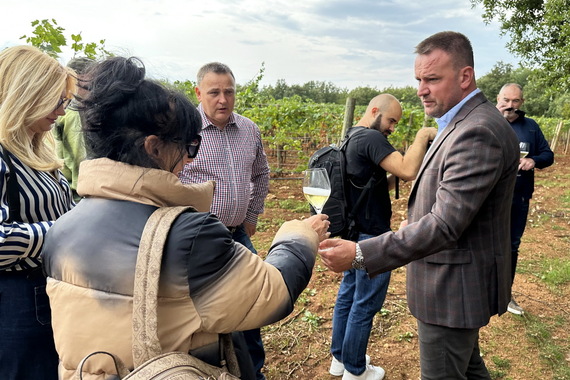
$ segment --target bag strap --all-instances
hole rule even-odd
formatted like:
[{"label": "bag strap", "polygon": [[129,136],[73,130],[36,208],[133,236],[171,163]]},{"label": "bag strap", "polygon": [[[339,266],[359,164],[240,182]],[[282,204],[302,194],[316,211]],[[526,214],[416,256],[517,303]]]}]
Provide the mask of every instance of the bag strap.
[{"label": "bag strap", "polygon": [[149,218],[144,228],[137,256],[134,285],[132,323],[132,348],[133,360],[135,368],[154,357],[160,355],[162,351],[158,337],[157,320],[158,289],[163,249],[171,226],[176,218],[183,212],[192,208],[188,206],[181,206],[177,207],[159,207]]},{"label": "bag strap", "polygon": [[[160,207],[150,216],[144,228],[139,247],[136,265],[133,297],[132,346],[133,361],[136,368],[145,362],[161,354],[162,350],[158,336],[158,326],[157,315],[159,280],[163,252],[169,231],[176,218],[182,213],[188,210],[197,211],[191,206],[178,206],[176,207]],[[221,366],[225,368],[232,374],[240,376],[239,366],[230,334],[219,334]]]},{"label": "bag strap", "polygon": [[77,369],[72,379],[73,380],[83,380],[83,368],[88,359],[94,356],[99,355],[106,355],[111,357],[114,363],[119,379],[123,379],[125,377],[129,374],[129,370],[119,357],[115,355],[108,352],[102,351],[97,351],[90,354],[83,358],[79,364]]}]

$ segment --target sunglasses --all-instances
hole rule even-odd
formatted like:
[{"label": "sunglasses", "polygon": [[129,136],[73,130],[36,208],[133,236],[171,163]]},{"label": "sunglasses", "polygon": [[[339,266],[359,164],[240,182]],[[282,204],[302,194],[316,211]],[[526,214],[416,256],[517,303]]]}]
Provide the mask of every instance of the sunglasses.
[{"label": "sunglasses", "polygon": [[190,141],[186,146],[186,151],[188,155],[189,158],[195,158],[198,152],[201,142],[202,139],[200,135],[197,135],[196,137],[191,140]]},{"label": "sunglasses", "polygon": [[54,108],[54,112],[58,110],[59,108],[63,106],[64,110],[69,105],[72,99],[66,98],[60,98],[58,102],[56,107]]}]

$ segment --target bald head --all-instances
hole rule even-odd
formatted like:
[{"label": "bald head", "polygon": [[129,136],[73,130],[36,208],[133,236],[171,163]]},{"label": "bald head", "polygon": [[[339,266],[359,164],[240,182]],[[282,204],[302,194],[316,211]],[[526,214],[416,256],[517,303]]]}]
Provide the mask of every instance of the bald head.
[{"label": "bald head", "polygon": [[378,108],[381,112],[385,111],[396,102],[399,107],[400,105],[399,101],[393,95],[389,94],[380,94],[373,98],[369,103],[365,112],[369,114],[374,107]]},{"label": "bald head", "polygon": [[362,119],[359,121],[358,125],[378,130],[386,136],[389,136],[394,130],[396,125],[402,117],[402,109],[399,101],[392,94],[380,94],[371,100]]}]

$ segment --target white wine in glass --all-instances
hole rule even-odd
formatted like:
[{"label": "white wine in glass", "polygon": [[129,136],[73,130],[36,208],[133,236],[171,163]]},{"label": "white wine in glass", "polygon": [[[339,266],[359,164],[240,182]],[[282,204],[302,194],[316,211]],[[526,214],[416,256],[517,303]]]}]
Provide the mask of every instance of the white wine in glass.
[{"label": "white wine in glass", "polygon": [[521,142],[519,143],[520,153],[520,158],[523,158],[527,156],[529,152],[529,143],[527,142]]},{"label": "white wine in glass", "polygon": [[303,185],[303,192],[305,197],[315,210],[317,214],[321,213],[323,208],[331,193],[331,188],[329,179],[326,170],[323,168],[311,168],[313,169],[308,169],[304,172]]}]

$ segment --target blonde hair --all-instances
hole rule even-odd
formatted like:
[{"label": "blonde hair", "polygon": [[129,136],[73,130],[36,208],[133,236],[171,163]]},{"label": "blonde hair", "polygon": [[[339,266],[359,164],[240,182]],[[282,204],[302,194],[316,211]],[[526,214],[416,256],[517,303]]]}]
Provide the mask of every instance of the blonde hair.
[{"label": "blonde hair", "polygon": [[53,149],[53,135],[49,132],[36,133],[32,139],[29,132],[34,123],[52,113],[63,93],[69,99],[75,91],[76,80],[72,70],[66,68],[42,51],[32,46],[16,46],[3,50],[0,54],[0,143],[24,163],[34,169],[44,171],[51,171],[61,167],[61,161],[57,157]]}]

